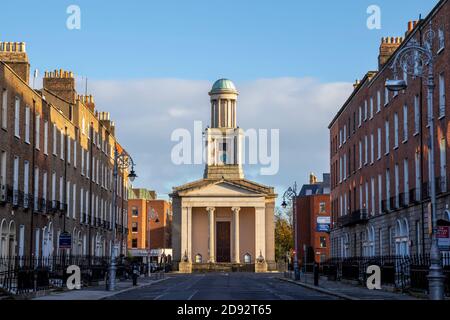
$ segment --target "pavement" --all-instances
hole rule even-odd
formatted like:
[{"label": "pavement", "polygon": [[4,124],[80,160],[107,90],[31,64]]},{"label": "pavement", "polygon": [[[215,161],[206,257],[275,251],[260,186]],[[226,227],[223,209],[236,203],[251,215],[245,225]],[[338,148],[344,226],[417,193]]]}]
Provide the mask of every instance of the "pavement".
[{"label": "pavement", "polygon": [[167,280],[161,283],[157,283],[147,287],[139,288],[110,296],[106,299],[117,300],[340,300],[340,298],[332,295],[301,287],[295,284],[278,280],[281,274],[277,273],[270,273],[262,274],[237,272],[233,273],[224,273],[184,274],[171,274]]},{"label": "pavement", "polygon": [[45,295],[34,298],[31,300],[100,300],[105,299],[114,295],[124,293],[141,288],[145,288],[152,285],[165,281],[169,279],[166,275],[164,278],[156,279],[154,278],[142,277],[138,279],[138,285],[133,287],[132,280],[118,281],[116,284],[116,291],[110,291],[106,290],[105,284],[100,285],[93,287],[87,287],[80,290],[75,290],[55,291]]},{"label": "pavement", "polygon": [[314,286],[313,274],[306,274],[302,273],[301,276],[300,281],[294,281],[293,279],[284,277],[283,275],[279,277],[279,280],[287,282],[306,288],[338,297],[348,300],[421,300],[420,298],[412,296],[408,294],[399,292],[390,292],[386,290],[375,290],[370,290],[365,287],[338,281],[330,281],[325,278],[327,277],[320,277],[318,286]]}]

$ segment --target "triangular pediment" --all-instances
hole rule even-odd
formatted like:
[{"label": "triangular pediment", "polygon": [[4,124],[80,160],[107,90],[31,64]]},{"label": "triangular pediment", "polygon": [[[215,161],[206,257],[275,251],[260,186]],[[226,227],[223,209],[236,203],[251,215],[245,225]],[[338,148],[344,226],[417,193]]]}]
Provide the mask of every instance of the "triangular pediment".
[{"label": "triangular pediment", "polygon": [[238,183],[234,182],[222,181],[217,182],[196,186],[183,190],[179,195],[186,196],[194,196],[199,197],[206,196],[204,197],[217,196],[231,197],[248,196],[263,196],[264,194],[256,190],[252,190]]}]

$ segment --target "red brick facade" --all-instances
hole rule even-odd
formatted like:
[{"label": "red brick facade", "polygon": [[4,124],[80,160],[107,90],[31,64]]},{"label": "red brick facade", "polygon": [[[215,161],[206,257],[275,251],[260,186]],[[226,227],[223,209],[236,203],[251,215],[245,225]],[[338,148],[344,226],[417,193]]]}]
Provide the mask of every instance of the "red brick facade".
[{"label": "red brick facade", "polygon": [[[128,226],[130,232],[128,236],[128,249],[158,249],[171,248],[171,234],[172,208],[170,202],[160,199],[153,199],[156,195],[153,193],[148,197],[142,196],[145,192],[140,192],[136,193],[132,192],[128,202],[128,215],[129,213]],[[152,213],[152,208],[154,213],[153,217],[148,216]],[[133,191],[138,190],[142,191],[144,189],[133,189]],[[150,244],[149,242],[150,235]]]},{"label": "red brick facade", "polygon": [[[429,245],[427,206],[429,202],[428,153],[427,141],[429,137],[427,122],[427,95],[426,78],[407,76],[408,89],[395,95],[391,92],[385,93],[385,81],[393,78],[391,67],[393,60],[393,56],[381,59],[380,71],[368,72],[364,78],[356,84],[354,91],[330,124],[331,177],[332,237],[333,256],[348,256],[420,253],[426,251]],[[434,122],[435,170],[438,197],[437,210],[438,218],[446,218],[449,204],[450,178],[447,167],[450,162],[450,130],[449,126],[450,106],[450,2],[446,0],[439,2],[428,17],[416,24],[409,24],[413,28],[405,34],[405,38],[384,38],[380,47],[381,54],[387,54],[386,46],[397,46],[394,55],[412,40],[422,41],[423,35],[431,24],[435,36],[432,43],[435,56]]]},{"label": "red brick facade", "polygon": [[67,253],[81,255],[110,255],[112,230],[116,230],[117,248],[124,253],[126,248],[127,216],[127,185],[126,172],[120,172],[117,193],[116,228],[113,228],[112,219],[113,178],[112,174],[114,146],[119,146],[114,136],[114,126],[107,113],[96,112],[92,97],[77,96],[75,89],[75,79],[72,73],[62,70],[45,73],[42,90],[35,90],[28,85],[29,64],[23,43],[0,43],[0,211],[0,256],[46,256],[59,254],[58,237],[64,230],[72,235],[72,247]]},{"label": "red brick facade", "polygon": [[298,258],[300,263],[303,263],[305,258],[304,246],[307,246],[307,263],[312,263],[312,255],[315,261],[319,263],[324,261],[329,257],[330,249],[329,233],[317,231],[318,218],[329,218],[331,210],[330,203],[330,194],[319,194],[317,195],[313,195],[301,196],[296,199],[297,227],[298,245]]}]

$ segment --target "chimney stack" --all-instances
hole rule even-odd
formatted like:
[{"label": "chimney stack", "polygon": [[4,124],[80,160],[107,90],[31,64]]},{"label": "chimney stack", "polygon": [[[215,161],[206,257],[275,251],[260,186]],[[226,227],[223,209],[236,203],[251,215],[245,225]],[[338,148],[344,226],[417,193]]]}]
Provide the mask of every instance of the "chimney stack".
[{"label": "chimney stack", "polygon": [[114,136],[115,132],[115,128],[114,123],[111,119],[110,114],[109,112],[99,112],[98,114],[98,118],[101,124],[105,126],[112,136]]},{"label": "chimney stack", "polygon": [[78,95],[78,100],[79,100],[83,103],[94,113],[95,113],[95,103],[94,99],[92,95]]},{"label": "chimney stack", "polygon": [[382,68],[389,59],[393,53],[394,53],[404,40],[403,37],[383,37],[381,41],[381,43],[379,51],[379,70]]},{"label": "chimney stack", "polygon": [[419,21],[417,20],[413,21],[409,21],[408,23],[408,27],[406,32],[405,33],[405,37],[410,33],[412,32],[414,28],[418,25]]},{"label": "chimney stack", "polygon": [[76,93],[75,86],[75,80],[73,72],[63,70],[61,69],[48,72],[50,71],[45,71],[43,81],[43,88],[53,93],[72,104],[76,103],[75,102]]},{"label": "chimney stack", "polygon": [[28,84],[29,82],[30,66],[28,58],[26,51],[26,47],[24,42],[0,42],[0,61],[5,63],[14,70],[14,72]]},{"label": "chimney stack", "polygon": [[310,175],[310,184],[317,184],[317,178],[315,174],[311,172]]}]

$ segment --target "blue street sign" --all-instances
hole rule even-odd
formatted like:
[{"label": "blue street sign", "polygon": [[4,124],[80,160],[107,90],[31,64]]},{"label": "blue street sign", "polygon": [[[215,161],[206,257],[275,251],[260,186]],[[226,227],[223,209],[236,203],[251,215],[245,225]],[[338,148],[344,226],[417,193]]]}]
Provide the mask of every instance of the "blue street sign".
[{"label": "blue street sign", "polygon": [[330,230],[330,224],[318,223],[317,224],[316,231],[319,232],[329,232]]},{"label": "blue street sign", "polygon": [[71,234],[67,232],[64,232],[60,234],[59,239],[59,248],[62,249],[69,249],[72,247]]}]

